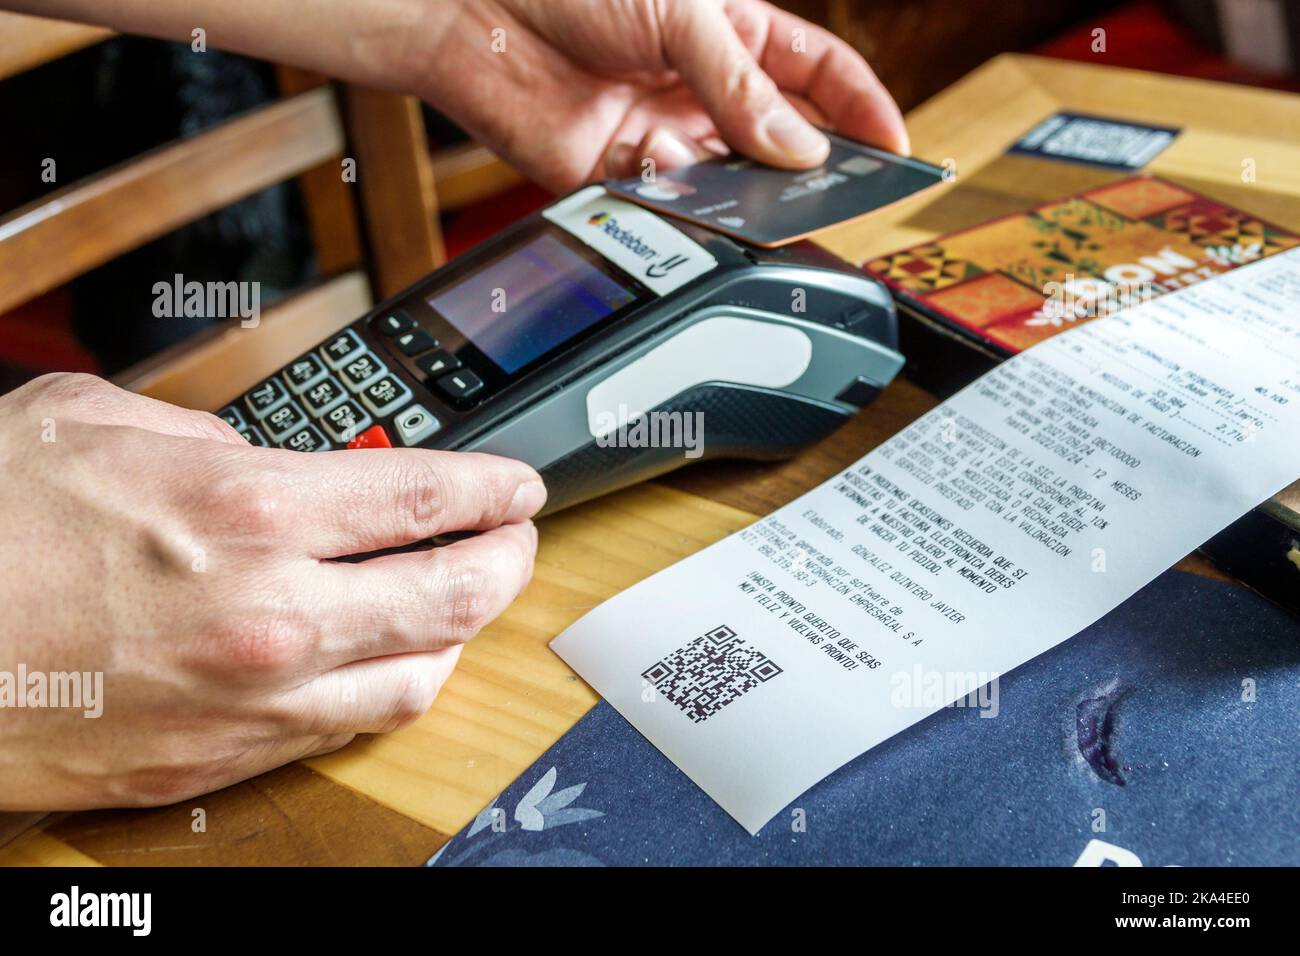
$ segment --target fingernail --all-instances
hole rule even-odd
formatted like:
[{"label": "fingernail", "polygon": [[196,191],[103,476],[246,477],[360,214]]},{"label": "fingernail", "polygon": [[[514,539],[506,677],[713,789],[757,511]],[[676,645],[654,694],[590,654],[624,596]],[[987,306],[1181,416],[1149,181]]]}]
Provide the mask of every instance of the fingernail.
[{"label": "fingernail", "polygon": [[694,147],[673,131],[661,128],[652,133],[646,145],[645,154],[654,159],[656,163],[666,168],[674,168],[694,164],[698,159],[698,153]]},{"label": "fingernail", "polygon": [[521,521],[534,515],[540,510],[547,500],[547,492],[543,482],[536,480],[530,480],[520,485],[514,495],[506,517],[507,522]]},{"label": "fingernail", "polygon": [[911,152],[910,137],[905,128],[899,130],[898,150],[898,154],[904,156],[910,156]]},{"label": "fingernail", "polygon": [[797,159],[812,159],[823,158],[829,149],[829,144],[826,138],[790,107],[779,107],[767,115],[763,123],[763,132],[771,143],[780,150]]},{"label": "fingernail", "polygon": [[619,177],[630,174],[628,168],[634,165],[634,148],[631,144],[624,142],[618,142],[611,145],[606,154],[604,162],[606,174],[612,177]]}]

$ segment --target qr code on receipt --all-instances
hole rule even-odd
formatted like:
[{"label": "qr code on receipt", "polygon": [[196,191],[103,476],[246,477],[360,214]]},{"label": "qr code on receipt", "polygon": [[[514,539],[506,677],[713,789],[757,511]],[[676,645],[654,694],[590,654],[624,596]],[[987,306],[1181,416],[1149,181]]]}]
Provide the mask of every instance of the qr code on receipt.
[{"label": "qr code on receipt", "polygon": [[762,653],[746,645],[730,627],[717,627],[694,639],[685,646],[671,653],[643,672],[641,676],[696,723],[702,722],[759,685],[782,673],[782,669]]}]

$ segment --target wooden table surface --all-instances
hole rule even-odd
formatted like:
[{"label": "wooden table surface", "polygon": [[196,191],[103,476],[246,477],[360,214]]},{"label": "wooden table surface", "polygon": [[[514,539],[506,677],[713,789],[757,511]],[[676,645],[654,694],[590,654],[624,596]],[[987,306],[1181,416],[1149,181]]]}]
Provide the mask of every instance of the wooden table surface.
[{"label": "wooden table surface", "polygon": [[[166,808],[59,814],[0,849],[0,864],[417,864],[424,861],[578,720],[597,697],[546,645],[563,628],[603,600],[785,503],[850,463],[934,405],[935,397],[900,379],[849,425],[792,461],[776,465],[718,463],[702,465],[542,520],[535,579],[516,603],[471,643],[431,711],[407,730],[359,739],[335,755],[294,764],[207,796]],[[1044,117],[1061,108],[1184,128],[1179,138],[1148,167],[1151,171],[1292,228],[1300,227],[1300,97],[1081,64],[1010,55],[993,60],[908,116],[915,154],[932,161],[955,160],[957,180],[937,191],[820,237],[825,246],[855,263],[941,234],[1120,177],[1119,173],[1004,154],[1009,145]],[[277,346],[277,355],[223,366],[207,376],[223,390],[188,396],[194,407],[214,404],[244,386],[223,369],[283,362],[321,338],[318,328],[304,327],[300,343]],[[1179,566],[1200,573],[1217,574],[1202,558],[1190,557]],[[196,808],[205,810],[206,832],[194,832],[191,826]],[[1243,160],[1254,160],[1257,180],[1242,182]],[[244,335],[243,347],[256,350],[254,335]]]}]

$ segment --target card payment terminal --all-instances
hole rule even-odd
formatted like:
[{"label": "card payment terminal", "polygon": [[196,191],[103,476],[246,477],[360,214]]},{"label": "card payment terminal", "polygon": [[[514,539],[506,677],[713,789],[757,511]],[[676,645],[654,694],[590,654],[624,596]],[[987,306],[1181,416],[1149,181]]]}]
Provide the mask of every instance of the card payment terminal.
[{"label": "card payment terminal", "polygon": [[548,511],[554,511],[705,457],[784,458],[827,435],[873,398],[901,369],[893,307],[884,287],[810,242],[763,250],[612,197],[597,184],[566,196],[453,261],[362,317],[219,411],[250,443],[310,452],[341,448],[409,446],[489,452],[524,460],[539,470],[549,489]]}]

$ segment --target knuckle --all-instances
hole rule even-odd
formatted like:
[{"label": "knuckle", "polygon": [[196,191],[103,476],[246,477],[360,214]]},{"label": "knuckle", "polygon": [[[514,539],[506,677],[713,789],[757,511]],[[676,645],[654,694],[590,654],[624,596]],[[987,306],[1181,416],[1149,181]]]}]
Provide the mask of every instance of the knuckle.
[{"label": "knuckle", "polygon": [[249,535],[258,538],[281,539],[290,529],[285,502],[282,495],[278,492],[259,489],[256,493],[249,494],[236,503],[230,512],[237,527]]},{"label": "knuckle", "polygon": [[404,670],[395,691],[389,718],[384,728],[385,732],[399,729],[413,723],[425,714],[432,707],[440,688],[427,667],[412,666]]},{"label": "knuckle", "polygon": [[202,765],[186,761],[130,770],[117,784],[117,805],[147,807],[168,805],[205,792],[213,788],[208,770]]},{"label": "knuckle", "polygon": [[226,532],[241,537],[278,540],[291,530],[285,493],[273,483],[265,481],[246,473],[234,473],[217,475],[203,487],[199,511],[206,525],[216,520]]},{"label": "knuckle", "polygon": [[443,572],[441,592],[443,618],[447,635],[455,643],[462,643],[473,637],[489,620],[487,593],[494,583],[494,576],[478,565],[459,563]]},{"label": "knuckle", "polygon": [[448,481],[442,468],[436,463],[428,463],[422,467],[403,469],[397,478],[398,488],[398,513],[399,531],[414,541],[435,533],[448,509]]},{"label": "knuckle", "polygon": [[72,372],[58,372],[40,376],[26,386],[34,400],[59,404],[81,405],[90,404],[105,404],[109,396],[118,391],[102,378],[88,373]]},{"label": "knuckle", "polygon": [[236,621],[222,623],[214,628],[199,656],[209,669],[225,673],[254,674],[277,673],[291,668],[303,659],[314,643],[312,628],[303,621],[282,614],[261,612]]},{"label": "knuckle", "polygon": [[775,91],[772,80],[754,63],[747,58],[736,62],[727,75],[725,94],[726,99],[738,112],[760,112],[769,106]]}]

